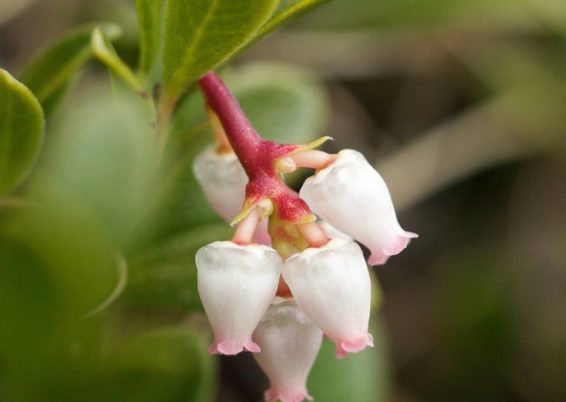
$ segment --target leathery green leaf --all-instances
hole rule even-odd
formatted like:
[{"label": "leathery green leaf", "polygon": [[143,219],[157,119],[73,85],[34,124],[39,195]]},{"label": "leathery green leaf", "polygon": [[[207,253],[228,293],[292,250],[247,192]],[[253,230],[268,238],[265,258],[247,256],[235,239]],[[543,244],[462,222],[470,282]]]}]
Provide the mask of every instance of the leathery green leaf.
[{"label": "leathery green leaf", "polygon": [[140,49],[139,70],[144,76],[148,77],[152,76],[154,70],[158,68],[160,60],[161,35],[162,29],[163,0],[136,0],[135,2],[138,20],[140,35]]},{"label": "leathery green leaf", "polygon": [[91,33],[97,25],[107,38],[113,40],[120,36],[121,30],[117,25],[104,23],[96,25],[89,24],[72,31],[55,40],[29,64],[20,79],[37,97],[42,105],[52,105],[55,98],[60,99],[63,91],[73,76],[92,55],[91,42]]},{"label": "leathery green leaf", "polygon": [[111,71],[131,88],[138,93],[143,93],[143,86],[138,78],[124,61],[117,54],[109,40],[99,28],[95,28],[92,33],[91,40],[91,44],[94,55],[97,58],[108,67]]},{"label": "leathery green leaf", "polygon": [[[126,343],[117,354],[114,365],[117,369],[115,379],[118,383],[117,393],[121,396],[120,400],[126,402],[152,402],[156,401],[171,402],[189,401],[194,402],[204,402],[211,401],[213,397],[216,373],[216,363],[206,354],[209,341],[208,331],[203,331],[198,328],[186,326],[164,328],[152,331],[139,336]],[[116,395],[109,395],[99,400],[111,400]],[[124,378],[131,380],[125,382]],[[132,387],[133,382],[136,386]]]},{"label": "leathery green leaf", "polygon": [[34,163],[41,145],[44,126],[43,112],[39,103],[30,90],[11,76],[7,71],[0,69],[0,195],[10,192],[26,177]]},{"label": "leathery green leaf", "polygon": [[163,51],[163,80],[166,102],[174,103],[190,84],[210,70],[215,68],[227,60],[252,39],[258,30],[270,17],[278,4],[278,0],[255,0],[251,2],[247,0],[169,0],[166,6]]}]

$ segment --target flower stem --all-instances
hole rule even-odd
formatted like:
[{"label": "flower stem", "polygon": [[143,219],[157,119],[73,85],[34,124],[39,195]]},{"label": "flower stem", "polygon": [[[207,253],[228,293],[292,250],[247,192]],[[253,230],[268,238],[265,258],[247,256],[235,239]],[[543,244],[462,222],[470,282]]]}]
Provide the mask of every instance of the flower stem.
[{"label": "flower stem", "polygon": [[249,244],[251,243],[257,226],[260,220],[260,212],[255,207],[238,225],[233,237],[232,238],[232,242],[243,245]]},{"label": "flower stem", "polygon": [[328,243],[329,239],[323,229],[315,222],[297,225],[297,229],[302,236],[306,239],[310,247],[320,247]]},{"label": "flower stem", "polygon": [[175,104],[162,99],[159,103],[157,110],[156,117],[157,120],[156,125],[156,132],[157,154],[157,159],[158,165],[163,157],[168,137],[169,124],[174,110]]},{"label": "flower stem", "polygon": [[216,152],[219,154],[232,153],[233,151],[232,147],[224,130],[222,124],[215,113],[207,106],[207,112],[216,145]]},{"label": "flower stem", "polygon": [[209,72],[199,80],[199,85],[206,99],[208,105],[214,112],[222,123],[231,145],[248,175],[253,174],[253,160],[256,153],[261,144],[262,140],[245,115],[238,102],[218,76],[213,72]]},{"label": "flower stem", "polygon": [[[306,247],[319,247],[327,243],[328,239],[323,231],[316,223],[312,223],[315,218],[308,206],[298,195],[286,185],[279,173],[294,170],[296,163],[292,158],[292,154],[302,148],[294,144],[282,144],[262,139],[245,115],[237,100],[218,76],[213,72],[209,72],[198,81],[205,98],[212,126],[221,146],[224,134],[249,178],[246,188],[246,199],[243,212],[235,219],[240,223],[232,240],[237,243],[246,244],[250,242],[259,220],[257,209],[262,202],[269,200],[270,212],[262,213],[261,217],[270,216],[269,232],[272,238],[273,247],[283,255],[288,251]],[[308,152],[304,155],[297,156],[298,161],[305,166],[319,168],[333,157],[325,152]]]}]

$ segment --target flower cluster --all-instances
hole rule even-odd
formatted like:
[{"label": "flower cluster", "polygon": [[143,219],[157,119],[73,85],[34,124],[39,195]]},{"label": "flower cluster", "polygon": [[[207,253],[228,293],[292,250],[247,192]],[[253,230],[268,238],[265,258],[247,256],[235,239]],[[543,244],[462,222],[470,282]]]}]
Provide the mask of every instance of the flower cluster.
[{"label": "flower cluster", "polygon": [[[337,359],[374,345],[368,329],[370,315],[371,283],[364,254],[356,241],[368,247],[371,253],[368,261],[370,265],[384,264],[388,258],[401,252],[416,234],[404,231],[398,223],[389,192],[382,178],[358,151],[344,150],[334,155],[315,150],[326,138],[308,145],[286,145],[264,140],[257,134],[224,84],[214,73],[209,73],[198,82],[206,98],[211,124],[217,140],[214,148],[207,149],[194,160],[194,173],[212,207],[227,221],[238,225],[231,241],[217,241],[201,248],[196,255],[199,294],[216,338],[208,352],[231,355],[246,351],[252,352],[269,379],[271,387],[265,394],[266,401],[298,402],[311,398],[306,389],[306,380],[325,336],[335,343]],[[315,174],[306,180],[298,194],[285,185],[282,175],[298,168],[315,168]]]}]

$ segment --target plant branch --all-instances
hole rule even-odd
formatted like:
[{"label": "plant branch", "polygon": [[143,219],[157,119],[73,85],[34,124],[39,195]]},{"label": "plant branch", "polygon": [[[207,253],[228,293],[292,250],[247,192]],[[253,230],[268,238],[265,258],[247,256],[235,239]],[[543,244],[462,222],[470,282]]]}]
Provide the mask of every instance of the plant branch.
[{"label": "plant branch", "polygon": [[226,86],[214,72],[209,72],[204,77],[199,80],[199,85],[206,99],[208,105],[218,117],[222,124],[225,132],[235,152],[249,176],[252,172],[253,168],[253,160],[256,153],[261,144],[262,140],[245,115],[238,102]]}]

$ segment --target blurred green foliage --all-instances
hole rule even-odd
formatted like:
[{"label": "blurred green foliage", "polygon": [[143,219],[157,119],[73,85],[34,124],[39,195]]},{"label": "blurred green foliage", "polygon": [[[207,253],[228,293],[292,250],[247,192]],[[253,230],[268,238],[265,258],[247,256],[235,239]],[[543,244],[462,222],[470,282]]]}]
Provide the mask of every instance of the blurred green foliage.
[{"label": "blurred green foliage", "polygon": [[5,70],[0,69],[0,96],[2,100],[0,108],[0,140],[0,195],[8,193],[23,180],[30,171],[37,156],[41,145],[44,125],[42,109],[32,93],[23,85],[17,81]]},{"label": "blurred green foliage", "polygon": [[[86,26],[77,28],[70,32],[54,40],[38,55],[27,66],[22,75],[22,81],[35,95],[41,103],[48,116],[61,100],[74,76],[92,54],[91,43],[91,33],[95,25],[90,24]],[[109,38],[116,39],[120,34],[121,30],[116,24],[99,24],[100,28],[104,31]]]},{"label": "blurred green foliage", "polygon": [[334,344],[329,341],[325,341],[309,377],[309,392],[319,400],[330,402],[338,402],[347,400],[353,402],[383,402],[389,400],[389,387],[388,360],[385,336],[381,324],[374,322],[369,325],[374,338],[374,347],[361,353],[350,356],[346,359],[336,361]]}]

